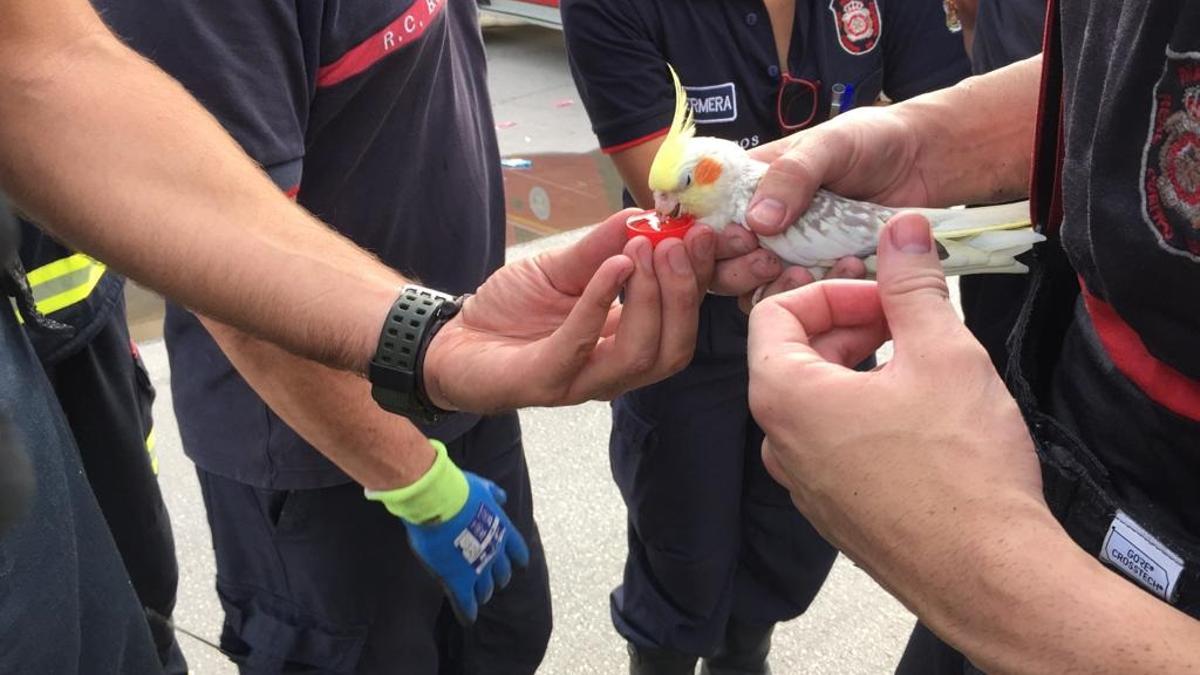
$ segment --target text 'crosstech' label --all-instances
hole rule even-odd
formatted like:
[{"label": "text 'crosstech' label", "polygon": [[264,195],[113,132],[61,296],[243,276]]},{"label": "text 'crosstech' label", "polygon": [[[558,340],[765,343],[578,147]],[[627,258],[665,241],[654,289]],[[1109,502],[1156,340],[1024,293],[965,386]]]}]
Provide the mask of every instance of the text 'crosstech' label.
[{"label": "text 'crosstech' label", "polygon": [[1118,511],[1106,535],[1099,558],[1109,563],[1169,603],[1174,598],[1176,585],[1184,569],[1183,559],[1147,532],[1123,511]]}]

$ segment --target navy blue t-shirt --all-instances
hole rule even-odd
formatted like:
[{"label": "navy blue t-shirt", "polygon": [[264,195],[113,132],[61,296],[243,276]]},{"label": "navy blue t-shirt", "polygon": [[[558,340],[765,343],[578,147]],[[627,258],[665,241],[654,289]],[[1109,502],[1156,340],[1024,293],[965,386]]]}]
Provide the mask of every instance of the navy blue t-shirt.
[{"label": "navy blue t-shirt", "polygon": [[1042,48],[1046,10],[1046,0],[979,0],[972,56],[973,69],[976,74],[986,73],[1030,57],[1041,52]]},{"label": "navy blue t-shirt", "polygon": [[[249,3],[238,0],[100,0],[95,4],[116,32],[182,82],[205,105],[285,191],[296,194],[301,205],[413,280],[452,293],[470,292],[504,261],[504,219],[502,181],[490,103],[486,90],[486,66],[475,0],[257,0]],[[198,321],[183,308],[169,307],[166,327],[175,407],[186,451],[201,468],[253,485],[283,489],[314,488],[343,482],[348,479],[275,416],[236,372]],[[477,418],[461,414],[427,433],[449,441],[469,428]]]},{"label": "navy blue t-shirt", "polygon": [[[769,18],[762,0],[563,0],[563,22],[572,73],[602,149],[610,154],[662,135],[670,124],[674,108],[674,90],[665,64],[670,63],[678,73],[693,108],[698,134],[737,141],[746,149],[786,136],[777,110],[782,75]],[[819,93],[811,110],[814,125],[829,117],[835,84],[853,87],[853,106],[872,105],[882,93],[895,102],[954,84],[971,74],[961,37],[948,31],[943,4],[937,0],[864,0],[860,4],[838,0],[797,1],[788,62],[788,75],[811,82]],[[746,348],[747,320],[732,298],[708,296],[702,309],[697,358],[743,358]],[[784,120],[790,125],[804,121],[797,115]]]},{"label": "navy blue t-shirt", "polygon": [[[562,11],[571,68],[602,149],[610,153],[663,133],[670,123],[674,106],[673,89],[665,64],[674,66],[691,100],[699,134],[739,141],[744,147],[752,147],[786,135],[776,115],[781,73],[769,18],[761,0],[563,0]],[[971,73],[961,38],[948,30],[942,3],[935,0],[864,0],[857,4],[837,0],[797,1],[787,74],[814,83],[819,92],[812,124],[824,121],[830,113],[834,85],[854,85],[853,105],[872,105],[881,93],[896,101],[954,84]],[[803,121],[798,116],[784,120],[791,125]]]},{"label": "navy blue t-shirt", "polygon": [[1099,11],[1081,0],[1059,0],[1063,33],[1066,152],[1063,167],[1063,241],[1089,292],[1114,308],[1156,359],[1193,380],[1200,380],[1200,350],[1196,345],[1200,322],[1196,292],[1200,290],[1200,30],[1200,1],[1121,3]]},{"label": "navy blue t-shirt", "polygon": [[[1063,143],[1061,172],[1062,244],[1084,287],[1056,367],[1051,411],[1085,442],[1104,467],[1120,499],[1155,515],[1164,531],[1175,536],[1200,536],[1200,504],[1196,483],[1200,472],[1200,306],[1195,299],[1200,291],[1200,31],[1200,0],[1110,3],[1058,0],[1062,55],[1050,54],[1062,68],[1062,88],[1047,91],[1047,101],[1061,100]],[[1043,132],[1052,132],[1055,119],[1043,119]],[[1045,177],[1053,157],[1040,156]]]}]

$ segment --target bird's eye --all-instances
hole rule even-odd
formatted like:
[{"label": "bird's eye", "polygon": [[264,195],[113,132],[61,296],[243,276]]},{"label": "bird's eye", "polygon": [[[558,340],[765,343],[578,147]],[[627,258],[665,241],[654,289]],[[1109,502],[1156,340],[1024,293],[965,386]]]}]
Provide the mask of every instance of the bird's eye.
[{"label": "bird's eye", "polygon": [[685,179],[684,184],[686,188],[691,186],[693,179],[691,172],[690,172],[685,175]]}]

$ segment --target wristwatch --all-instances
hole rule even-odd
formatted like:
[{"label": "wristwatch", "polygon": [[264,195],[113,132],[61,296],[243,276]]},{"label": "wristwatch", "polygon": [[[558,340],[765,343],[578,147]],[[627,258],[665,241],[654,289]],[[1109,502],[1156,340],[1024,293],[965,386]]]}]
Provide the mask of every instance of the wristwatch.
[{"label": "wristwatch", "polygon": [[434,405],[425,392],[423,372],[425,352],[434,334],[460,310],[465,296],[456,297],[416,285],[407,285],[393,305],[383,326],[375,354],[368,368],[368,378],[372,385],[372,396],[383,409],[421,423],[431,424],[450,413]]}]

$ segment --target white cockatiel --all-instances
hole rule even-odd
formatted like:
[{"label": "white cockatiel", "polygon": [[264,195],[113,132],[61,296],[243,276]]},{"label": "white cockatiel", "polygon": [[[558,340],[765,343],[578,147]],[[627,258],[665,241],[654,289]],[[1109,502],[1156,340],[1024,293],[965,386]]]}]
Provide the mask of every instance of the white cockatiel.
[{"label": "white cockatiel", "polygon": [[[894,215],[902,211],[917,211],[930,220],[946,274],[1023,273],[1028,269],[1014,258],[1045,238],[1030,227],[1028,202],[968,209],[900,209],[845,198],[821,189],[815,196],[810,208],[780,235],[759,238],[761,245],[778,255],[787,264],[805,267],[818,279],[840,258],[850,256],[863,258],[869,272],[874,273],[874,256],[882,226]],[[752,158],[737,143],[712,137],[695,137],[695,128],[680,81],[672,68],[677,100],[673,123],[653,161],[649,178],[657,212],[664,215],[689,215],[719,231],[731,222],[746,227],[746,213],[751,199],[768,165]]]}]

